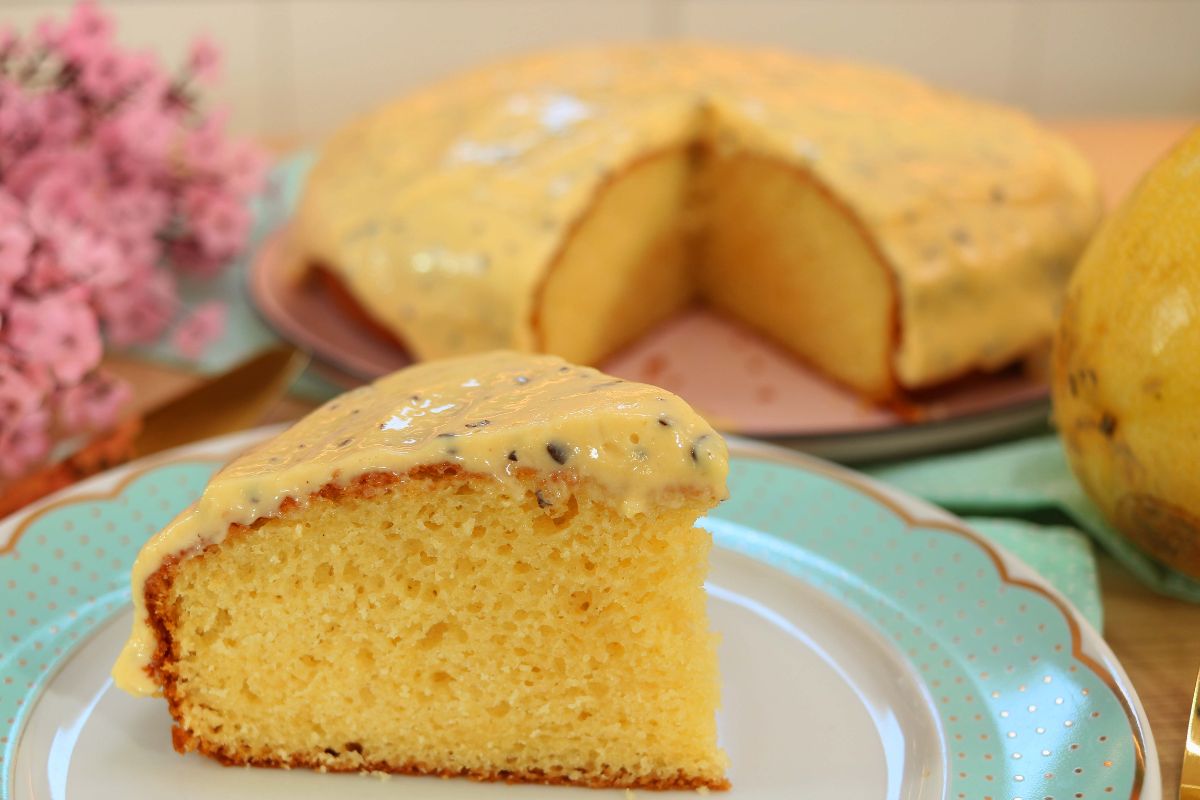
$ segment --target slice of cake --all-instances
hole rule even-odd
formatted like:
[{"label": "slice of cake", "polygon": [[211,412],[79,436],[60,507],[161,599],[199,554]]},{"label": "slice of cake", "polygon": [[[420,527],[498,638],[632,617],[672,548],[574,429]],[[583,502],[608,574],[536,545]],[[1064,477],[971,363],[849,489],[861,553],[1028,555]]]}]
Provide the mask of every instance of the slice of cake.
[{"label": "slice of cake", "polygon": [[342,396],[228,466],[213,479],[197,503],[146,545],[133,568],[133,633],[113,672],[119,687],[138,695],[163,694],[174,719],[173,744],[180,753],[196,750],[226,764],[425,774],[605,787],[726,788],[725,757],[715,741],[718,688],[716,637],[708,628],[703,586],[711,540],[694,520],[726,496],[726,449],[718,434],[680,399],[653,386],[627,382],[547,356],[496,353],[423,364]]}]

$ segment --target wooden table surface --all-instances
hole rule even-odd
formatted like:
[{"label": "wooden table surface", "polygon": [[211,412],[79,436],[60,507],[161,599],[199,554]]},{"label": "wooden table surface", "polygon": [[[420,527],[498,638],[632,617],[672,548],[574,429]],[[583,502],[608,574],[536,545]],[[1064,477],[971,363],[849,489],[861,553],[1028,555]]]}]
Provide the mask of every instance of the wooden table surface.
[{"label": "wooden table surface", "polygon": [[[1179,782],[1182,753],[1194,685],[1200,665],[1200,606],[1163,597],[1146,589],[1107,556],[1100,555],[1100,578],[1106,618],[1104,634],[1140,695],[1157,742],[1166,797],[1175,798]],[[1095,163],[1107,201],[1112,204],[1121,198],[1150,164],[1189,129],[1190,123],[1177,120],[1143,121],[1073,121],[1052,124],[1075,143]],[[135,388],[138,407],[149,407],[195,383],[199,378],[181,370],[119,358],[109,359],[110,369],[128,379]],[[268,412],[264,422],[293,420],[313,408],[310,402],[286,397]]]}]

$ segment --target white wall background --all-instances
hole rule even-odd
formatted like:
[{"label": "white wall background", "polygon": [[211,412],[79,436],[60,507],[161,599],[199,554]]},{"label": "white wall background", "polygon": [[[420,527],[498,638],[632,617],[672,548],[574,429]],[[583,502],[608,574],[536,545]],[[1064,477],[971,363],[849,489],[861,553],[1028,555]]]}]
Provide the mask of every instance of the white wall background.
[{"label": "white wall background", "polygon": [[[195,32],[206,32],[223,46],[227,62],[218,98],[231,108],[236,129],[268,136],[317,138],[347,118],[415,84],[483,59],[540,46],[582,41],[686,37],[780,45],[805,51],[875,61],[908,70],[940,84],[1022,106],[1045,117],[1200,117],[1200,0],[246,0],[106,0],[118,20],[120,40],[138,47],[154,47],[168,63],[178,62]],[[70,4],[62,0],[0,0],[0,20],[25,28],[45,12],[62,13]]]}]

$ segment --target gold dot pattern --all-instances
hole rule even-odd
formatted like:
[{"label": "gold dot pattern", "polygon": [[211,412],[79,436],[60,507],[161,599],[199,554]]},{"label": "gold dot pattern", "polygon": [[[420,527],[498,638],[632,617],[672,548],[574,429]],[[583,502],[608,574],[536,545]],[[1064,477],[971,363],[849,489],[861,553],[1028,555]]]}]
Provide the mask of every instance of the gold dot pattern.
[{"label": "gold dot pattern", "polygon": [[17,732],[28,710],[27,700],[64,653],[97,625],[129,602],[128,573],[141,543],[193,501],[219,465],[211,460],[168,464],[138,476],[114,498],[87,498],[57,504],[29,521],[14,544],[0,551],[0,575],[5,575],[0,633],[0,713],[7,720],[0,738],[0,769],[4,787],[9,785]]}]

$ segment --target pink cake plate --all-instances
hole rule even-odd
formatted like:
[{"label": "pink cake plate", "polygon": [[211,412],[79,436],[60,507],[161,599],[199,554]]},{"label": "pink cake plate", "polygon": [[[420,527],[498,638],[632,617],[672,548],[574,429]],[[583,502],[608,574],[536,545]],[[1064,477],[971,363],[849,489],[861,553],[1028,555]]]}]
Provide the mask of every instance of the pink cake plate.
[{"label": "pink cake plate", "polygon": [[[852,462],[897,458],[993,441],[1044,428],[1048,417],[1048,386],[1043,378],[1017,368],[990,375],[981,375],[911,398],[912,415],[868,404],[756,334],[699,307],[674,317],[599,367],[618,377],[658,384],[685,398],[718,428],[726,432],[776,441],[830,459]],[[336,301],[319,282],[297,278],[283,256],[283,231],[263,243],[248,274],[250,294],[261,315],[283,337],[315,358],[323,375],[342,385],[353,386],[413,363],[408,354],[380,336]]]}]

